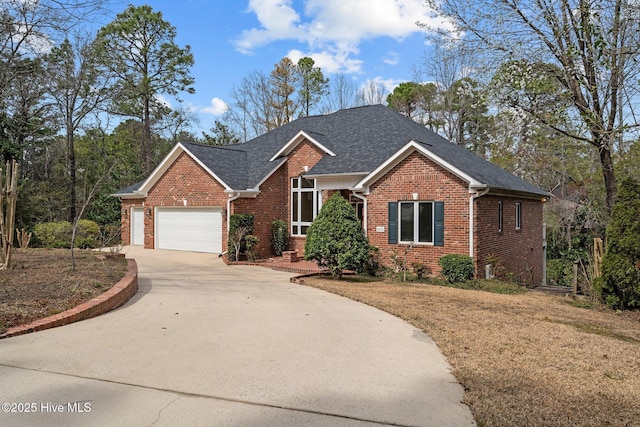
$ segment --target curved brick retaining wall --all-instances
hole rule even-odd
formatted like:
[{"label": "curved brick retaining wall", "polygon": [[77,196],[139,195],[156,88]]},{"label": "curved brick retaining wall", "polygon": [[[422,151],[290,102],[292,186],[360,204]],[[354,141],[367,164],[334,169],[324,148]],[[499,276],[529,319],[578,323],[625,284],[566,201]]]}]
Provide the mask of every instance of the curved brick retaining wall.
[{"label": "curved brick retaining wall", "polygon": [[138,273],[137,264],[134,259],[128,259],[127,271],[124,277],[107,291],[92,299],[73,308],[57,314],[41,319],[39,319],[31,323],[10,328],[6,330],[4,334],[0,335],[0,339],[24,334],[65,325],[100,315],[119,307],[128,301],[138,291]]}]

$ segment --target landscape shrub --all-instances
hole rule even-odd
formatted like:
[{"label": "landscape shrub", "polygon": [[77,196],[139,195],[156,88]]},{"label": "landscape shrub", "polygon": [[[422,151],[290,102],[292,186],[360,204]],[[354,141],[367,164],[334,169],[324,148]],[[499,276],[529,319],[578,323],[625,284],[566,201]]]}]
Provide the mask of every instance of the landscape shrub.
[{"label": "landscape shrub", "polygon": [[281,256],[283,251],[285,251],[288,245],[289,236],[287,223],[282,220],[274,220],[271,228],[272,246],[273,252],[275,256]]},{"label": "landscape shrub", "polygon": [[85,249],[90,249],[95,248],[99,246],[100,238],[100,226],[95,222],[90,220],[82,219],[78,221],[78,226],[76,232],[75,243],[75,247]]},{"label": "landscape shrub", "polygon": [[629,308],[640,309],[640,238],[640,183],[631,179],[625,179],[619,186],[616,200],[612,208],[610,219],[607,229],[607,246],[602,262],[602,276],[594,283],[594,288],[604,302],[611,307],[620,309]]},{"label": "landscape shrub", "polygon": [[381,258],[379,248],[373,245],[370,245],[369,248],[368,258],[363,270],[363,273],[369,276],[375,276],[379,274],[382,266],[380,258]]},{"label": "landscape shrub", "polygon": [[258,244],[260,240],[258,236],[250,234],[245,236],[245,240],[246,248],[247,259],[250,261],[255,261],[256,258],[255,253],[255,249]]},{"label": "landscape shrub", "polygon": [[238,254],[246,252],[246,236],[253,234],[254,228],[254,214],[234,214],[229,217],[228,253],[227,254],[229,261],[238,261]]},{"label": "landscape shrub", "polygon": [[440,258],[438,262],[441,268],[441,273],[449,282],[454,283],[472,279],[474,277],[475,271],[472,258],[466,255],[458,254],[449,254]]},{"label": "landscape shrub", "polygon": [[316,260],[319,266],[327,267],[334,278],[339,279],[342,275],[342,271],[347,269],[362,273],[369,258],[370,247],[361,224],[356,215],[355,209],[337,191],[323,206],[320,212],[308,229],[304,253],[307,260]]},{"label": "landscape shrub", "polygon": [[412,264],[412,267],[414,272],[416,276],[416,279],[420,281],[424,280],[424,279],[429,272],[429,268],[424,264],[416,262]]},{"label": "landscape shrub", "polygon": [[66,221],[61,221],[57,222],[37,223],[34,229],[34,234],[42,247],[53,248],[69,248],[71,239],[72,225]]},{"label": "landscape shrub", "polygon": [[[35,226],[34,231],[35,236],[42,246],[50,248],[70,248],[71,244],[72,230],[72,224],[66,221],[40,223]],[[84,249],[98,247],[100,239],[100,227],[96,222],[82,219],[78,221],[78,226],[76,232],[75,247]]]},{"label": "landscape shrub", "polygon": [[551,259],[547,260],[547,283],[558,286],[571,286],[573,262],[567,259],[560,258],[558,259]]}]

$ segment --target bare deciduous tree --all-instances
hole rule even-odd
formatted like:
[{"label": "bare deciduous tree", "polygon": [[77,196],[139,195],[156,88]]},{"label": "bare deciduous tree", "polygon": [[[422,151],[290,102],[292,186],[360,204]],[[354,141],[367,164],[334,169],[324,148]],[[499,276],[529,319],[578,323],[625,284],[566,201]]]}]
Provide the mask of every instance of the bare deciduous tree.
[{"label": "bare deciduous tree", "polygon": [[426,0],[427,5],[439,15],[453,23],[454,29],[448,32],[440,30],[431,32],[436,38],[462,46],[469,51],[473,51],[485,64],[494,66],[509,61],[521,60],[548,63],[557,67],[558,73],[554,76],[570,96],[570,105],[574,119],[571,128],[560,126],[534,110],[524,110],[561,134],[570,137],[579,144],[587,144],[597,151],[606,193],[606,207],[610,212],[616,192],[616,179],[612,154],[615,144],[622,140],[637,124],[633,119],[633,99],[638,95],[640,64],[637,59],[640,48],[640,6],[636,1],[622,0],[600,0],[595,2],[586,0],[533,1],[527,0],[494,0],[490,2],[461,0]]}]

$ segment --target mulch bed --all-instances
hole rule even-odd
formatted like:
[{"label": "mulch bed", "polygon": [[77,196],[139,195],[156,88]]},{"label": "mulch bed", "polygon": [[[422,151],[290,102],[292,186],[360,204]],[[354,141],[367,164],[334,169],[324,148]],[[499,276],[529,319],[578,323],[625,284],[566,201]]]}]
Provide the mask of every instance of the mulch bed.
[{"label": "mulch bed", "polygon": [[72,308],[101,294],[120,280],[126,272],[127,262],[122,258],[99,256],[95,251],[75,250],[75,271],[72,262],[70,249],[20,249],[14,251],[12,259],[12,269],[0,271],[0,334],[8,328],[28,323]]}]

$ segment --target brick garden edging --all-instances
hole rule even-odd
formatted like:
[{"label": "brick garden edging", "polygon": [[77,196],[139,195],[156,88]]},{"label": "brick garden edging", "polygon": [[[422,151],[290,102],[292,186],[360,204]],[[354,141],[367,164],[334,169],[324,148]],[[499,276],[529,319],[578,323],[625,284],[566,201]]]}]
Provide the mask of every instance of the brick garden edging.
[{"label": "brick garden edging", "polygon": [[115,309],[127,302],[138,291],[138,270],[136,261],[133,259],[128,259],[127,271],[124,277],[108,290],[94,298],[66,311],[44,318],[35,321],[28,324],[18,326],[7,329],[0,337],[2,339],[61,326],[98,316]]}]

